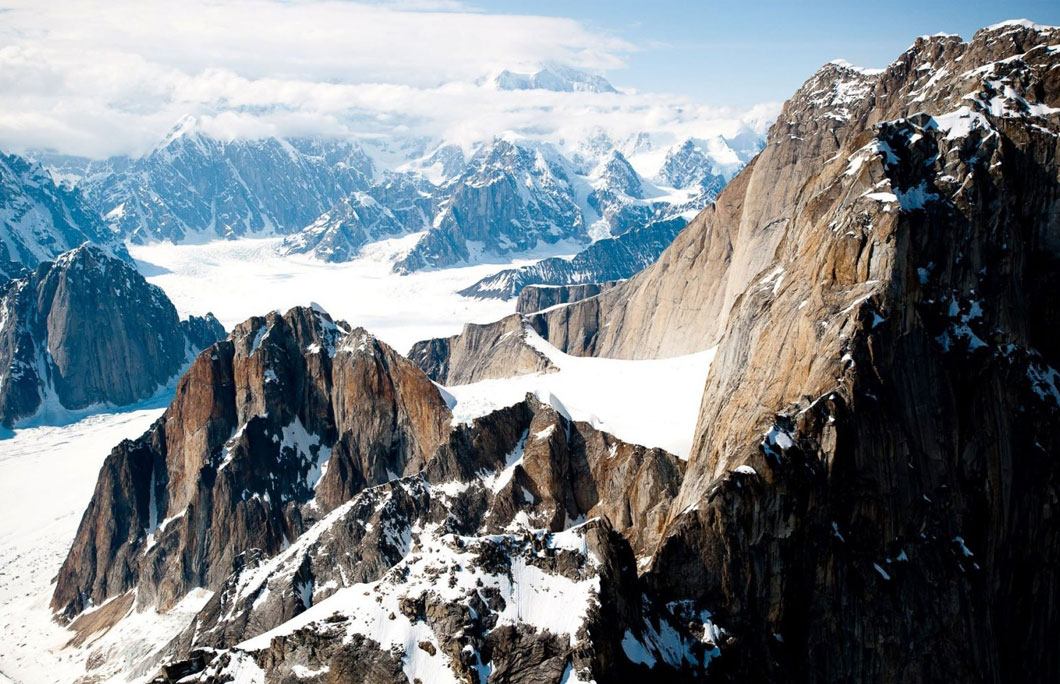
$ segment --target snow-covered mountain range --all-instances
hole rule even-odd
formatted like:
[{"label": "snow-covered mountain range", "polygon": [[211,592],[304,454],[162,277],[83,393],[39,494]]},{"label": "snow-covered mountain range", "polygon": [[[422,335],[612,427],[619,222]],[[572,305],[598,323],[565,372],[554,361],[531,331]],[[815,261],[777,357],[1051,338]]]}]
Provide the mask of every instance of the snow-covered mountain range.
[{"label": "snow-covered mountain range", "polygon": [[[458,144],[441,138],[408,134],[357,137],[253,138],[219,136],[195,116],[186,116],[147,154],[95,160],[51,153],[34,153],[58,180],[75,187],[112,230],[131,242],[181,242],[252,236],[288,236],[283,249],[288,253],[309,253],[329,262],[354,258],[364,244],[383,238],[420,232],[425,234],[397,268],[405,271],[508,258],[531,251],[572,252],[599,239],[620,235],[660,219],[689,218],[710,202],[725,183],[761,148],[765,131],[761,121],[704,121],[700,135],[685,136],[686,128],[628,134],[597,127],[577,138],[512,131]],[[488,78],[483,87],[501,89],[543,89],[575,97],[585,92],[622,94],[601,78],[554,64],[530,74],[503,71]]]}]

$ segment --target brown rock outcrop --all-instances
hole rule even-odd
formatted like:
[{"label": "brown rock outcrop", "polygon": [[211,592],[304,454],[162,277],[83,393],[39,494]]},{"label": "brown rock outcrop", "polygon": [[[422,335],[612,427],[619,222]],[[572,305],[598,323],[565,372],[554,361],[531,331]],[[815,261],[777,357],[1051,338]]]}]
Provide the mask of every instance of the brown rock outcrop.
[{"label": "brown rock outcrop", "polygon": [[457,428],[422,472],[369,488],[355,495],[273,558],[253,548],[235,560],[234,570],[195,621],[172,646],[173,653],[188,653],[197,648],[226,648],[274,628],[345,587],[376,581],[408,556],[420,535],[491,535],[529,528],[560,532],[587,518],[601,517],[626,538],[631,552],[643,561],[655,546],[670,505],[680,486],[683,463],[664,451],[624,443],[583,423],[569,423],[552,408],[530,399]]},{"label": "brown rock outcrop", "polygon": [[463,385],[487,379],[504,378],[537,372],[549,372],[556,369],[549,359],[526,342],[524,318],[517,313],[488,324],[466,324],[459,335],[422,341],[415,344],[409,353],[409,359],[425,372],[431,379],[443,385]]},{"label": "brown rock outcrop", "polygon": [[301,532],[309,522],[363,488],[421,468],[449,432],[450,413],[438,390],[412,364],[360,329],[351,330],[319,311],[298,307],[281,316],[275,313],[240,324],[230,336],[201,354],[178,384],[175,400],[151,430],[138,440],[123,442],[105,461],[94,495],[59,577],[52,605],[68,615],[136,586],[141,605],[170,606],[194,586],[217,587],[228,576],[239,553],[255,547],[273,554]]}]

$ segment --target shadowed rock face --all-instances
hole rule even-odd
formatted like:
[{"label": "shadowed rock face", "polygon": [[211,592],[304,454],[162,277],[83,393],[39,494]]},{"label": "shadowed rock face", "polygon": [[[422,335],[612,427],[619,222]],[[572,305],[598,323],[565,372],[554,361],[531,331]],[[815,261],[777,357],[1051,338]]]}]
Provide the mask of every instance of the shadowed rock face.
[{"label": "shadowed rock face", "polygon": [[[1060,589],[1055,501],[1060,493],[1060,374],[1060,349],[1047,321],[1055,321],[1060,293],[1060,176],[1057,165],[1060,97],[1060,55],[1047,47],[1060,39],[1060,32],[1009,25],[979,32],[969,44],[953,37],[921,39],[882,73],[865,75],[838,64],[826,67],[785,105],[765,153],[721,195],[716,212],[732,208],[735,223],[721,222],[709,210],[686,235],[707,244],[729,230],[726,270],[713,293],[713,311],[730,311],[722,326],[706,327],[702,340],[721,339],[704,395],[697,435],[684,481],[646,580],[669,598],[703,600],[734,637],[715,674],[724,681],[770,680],[837,681],[1054,681],[1059,668],[1060,618],[1050,597]],[[772,258],[737,275],[741,244],[759,244]],[[656,319],[647,316],[627,340],[597,338],[611,351],[652,336]],[[626,308],[609,314],[629,318],[659,271],[628,287]],[[735,297],[724,294],[737,280],[749,282]]]},{"label": "shadowed rock face", "polygon": [[487,379],[504,378],[537,372],[549,372],[557,369],[548,358],[525,341],[525,324],[522,315],[515,314],[490,324],[466,324],[461,334],[446,338],[437,338],[416,343],[409,352],[409,358],[433,380],[443,385],[463,385]]},{"label": "shadowed rock face", "polygon": [[95,246],[86,244],[38,267],[31,275],[8,283],[0,296],[0,413],[0,423],[9,426],[42,410],[81,409],[98,404],[126,405],[151,396],[176,375],[191,355],[224,335],[223,329],[212,315],[180,322],[175,309],[160,289],[147,283],[132,267]]},{"label": "shadowed rock face", "polygon": [[115,158],[113,170],[90,177],[81,184],[90,201],[124,237],[139,242],[161,239],[178,242],[199,231],[213,237],[233,238],[258,234],[288,234],[302,229],[349,194],[368,188],[374,171],[371,160],[359,147],[351,142],[301,139],[220,140],[203,134],[196,119],[187,116],[148,154],[137,159]]},{"label": "shadowed rock face", "polygon": [[[375,582],[414,554],[422,539],[439,539],[449,534],[470,537],[508,534],[525,527],[560,532],[584,517],[606,516],[614,522],[607,525],[627,539],[625,552],[645,559],[655,543],[681,479],[682,463],[663,451],[626,444],[583,423],[570,423],[548,406],[529,400],[456,429],[422,472],[363,490],[341,505],[287,549],[270,559],[259,551],[249,552],[235,562],[236,570],[179,640],[179,651],[228,647],[272,629],[351,584]],[[309,595],[297,588],[311,586]]]},{"label": "shadowed rock face", "polygon": [[[646,218],[628,231],[615,237],[599,240],[590,245],[570,259],[559,257],[544,259],[533,264],[513,269],[505,269],[484,278],[459,293],[470,297],[507,299],[518,296],[527,288],[535,284],[577,286],[629,278],[654,263],[686,225],[686,218],[673,217],[660,219]],[[712,196],[694,209],[709,205],[712,200]]]}]

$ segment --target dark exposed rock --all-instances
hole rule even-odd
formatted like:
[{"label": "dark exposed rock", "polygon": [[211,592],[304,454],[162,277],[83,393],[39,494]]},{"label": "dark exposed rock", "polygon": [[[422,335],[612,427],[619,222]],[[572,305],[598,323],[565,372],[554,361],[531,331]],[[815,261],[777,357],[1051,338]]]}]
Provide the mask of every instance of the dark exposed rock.
[{"label": "dark exposed rock", "polygon": [[[1056,681],[1060,620],[1050,596],[1060,590],[1055,502],[1060,494],[1060,397],[1056,335],[1047,331],[1060,301],[1060,184],[1057,171],[1060,56],[1049,48],[1060,32],[1008,23],[980,32],[967,44],[952,36],[921,39],[881,74],[865,74],[839,64],[827,66],[786,104],[763,155],[719,197],[718,206],[742,206],[741,227],[729,244],[767,242],[776,262],[760,266],[731,304],[705,392],[697,436],[681,491],[647,578],[667,599],[704,601],[733,637],[715,673],[723,681]],[[707,215],[700,231],[709,234],[727,226]],[[765,183],[772,189],[769,201],[754,191]]]},{"label": "dark exposed rock", "polygon": [[[559,535],[512,533],[473,538],[424,534],[405,559],[377,581],[337,593],[287,625],[226,651],[193,681],[215,682],[260,669],[268,681],[288,681],[293,673],[305,677],[323,676],[332,681],[353,677],[358,681],[427,681],[446,668],[460,682],[559,682],[572,675],[582,681],[624,681],[647,672],[643,660],[662,661],[652,671],[663,681],[691,681],[702,674],[711,650],[694,636],[695,618],[667,613],[644,623],[643,610],[651,605],[639,592],[633,559],[625,540],[600,519]],[[518,592],[530,592],[541,605],[523,604],[524,618],[516,617],[515,604],[526,601]],[[663,630],[668,634],[665,648],[655,642]],[[625,654],[628,648],[639,660],[633,661]]]},{"label": "dark exposed rock", "polygon": [[7,283],[0,296],[0,423],[7,426],[42,411],[80,410],[99,404],[126,405],[151,396],[176,376],[192,355],[224,335],[223,329],[212,315],[180,322],[176,310],[160,289],[146,282],[129,264],[115,258],[100,247],[86,244],[61,256],[53,263],[43,263],[29,276]]},{"label": "dark exposed rock", "polygon": [[201,350],[224,338],[226,333],[223,327],[213,314],[208,312],[204,317],[192,316],[185,320],[181,321],[181,326],[190,345],[196,350]]}]

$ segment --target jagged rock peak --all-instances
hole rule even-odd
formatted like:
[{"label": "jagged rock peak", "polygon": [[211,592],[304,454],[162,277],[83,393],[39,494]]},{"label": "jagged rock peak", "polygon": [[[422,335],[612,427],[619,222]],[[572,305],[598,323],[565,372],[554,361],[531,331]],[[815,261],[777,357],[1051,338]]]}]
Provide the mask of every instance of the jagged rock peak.
[{"label": "jagged rock peak", "polygon": [[[428,668],[445,668],[461,674],[488,664],[495,671],[506,670],[520,648],[548,645],[520,658],[521,667],[560,675],[570,666],[612,676],[635,669],[638,655],[666,660],[670,668],[692,663],[698,672],[712,646],[700,644],[688,619],[695,611],[658,610],[636,587],[636,568],[653,544],[681,475],[681,461],[662,451],[625,444],[582,423],[570,423],[550,407],[530,399],[458,429],[424,471],[362,490],[272,558],[253,550],[237,560],[230,576],[171,649],[188,656],[166,668],[208,683],[248,667],[246,657],[269,673],[327,666],[334,673],[345,673],[365,662],[379,662],[396,648],[409,678],[425,677]],[[399,644],[366,630],[379,619],[395,628]],[[682,634],[668,649],[659,642],[658,629]],[[337,654],[352,638],[354,644],[345,665]],[[581,657],[574,652],[578,643],[590,647]],[[401,665],[386,677],[401,676]],[[406,631],[420,635],[409,642]]]},{"label": "jagged rock peak", "polygon": [[[229,573],[236,555],[252,547],[274,553],[318,517],[367,485],[383,482],[408,469],[418,471],[450,431],[451,412],[436,388],[417,368],[361,328],[351,328],[314,305],[252,318],[238,325],[228,337],[199,355],[177,385],[175,399],[157,423],[141,438],[118,446],[105,462],[94,495],[59,577],[53,604],[66,615],[74,615],[88,606],[137,586],[139,602],[167,607],[194,586],[216,587]],[[225,545],[211,544],[210,539],[225,539]]]},{"label": "jagged rock peak", "polygon": [[474,262],[491,255],[505,255],[534,248],[544,244],[554,244],[561,239],[586,240],[585,219],[579,205],[568,163],[551,146],[497,139],[478,151],[469,162],[466,171],[449,184],[430,229],[404,258],[395,265],[397,270],[406,271]]},{"label": "jagged rock peak", "polygon": [[[405,422],[377,409],[393,398],[412,413],[415,400],[430,404],[437,391],[414,395],[409,385],[434,386],[418,371],[388,388],[375,381],[363,393],[337,370],[343,358],[356,357],[362,370],[403,362],[370,335],[330,320],[318,309],[306,308],[249,320],[201,356],[183,380],[174,404],[143,438],[120,444],[105,462],[90,506],[57,582],[54,606],[88,635],[115,620],[82,610],[115,596],[114,605],[167,608],[195,586],[214,592],[190,626],[173,643],[158,646],[158,658],[175,661],[163,667],[162,682],[194,675],[197,681],[213,681],[252,662],[277,675],[303,663],[326,661],[335,673],[346,672],[340,659],[385,662],[393,644],[360,638],[363,621],[374,621],[376,611],[421,635],[402,646],[404,659],[433,647],[432,663],[461,672],[475,663],[562,673],[568,666],[615,677],[654,657],[677,669],[688,659],[699,672],[715,649],[699,640],[707,620],[700,613],[652,604],[637,586],[636,573],[654,547],[681,479],[683,462],[666,452],[624,443],[583,423],[571,423],[553,408],[530,398],[465,425],[451,426],[445,403],[432,405],[447,432],[426,457],[401,469],[393,454],[417,436],[390,437]],[[295,356],[333,362],[332,402],[345,404],[348,433],[315,423],[309,410],[324,366],[303,368],[303,378],[279,372],[298,366]],[[263,404],[241,425],[241,407],[272,391],[289,393],[284,402]],[[389,595],[383,606],[346,603],[374,585]],[[297,414],[284,430],[272,417],[284,411]],[[661,631],[682,635],[678,643],[660,641]],[[252,384],[263,365],[264,390]],[[347,633],[354,635],[355,650],[342,646]],[[538,607],[528,613],[518,608],[529,599]],[[262,363],[246,374],[253,358]]]},{"label": "jagged rock peak", "polygon": [[668,151],[659,175],[669,184],[676,188],[686,188],[700,184],[707,184],[718,175],[714,171],[713,165],[709,157],[693,140],[689,139],[679,146]]},{"label": "jagged rock peak", "polygon": [[644,198],[644,189],[641,179],[625,157],[618,150],[613,150],[607,160],[601,164],[598,174],[599,179],[607,189],[620,192],[631,198],[640,199]]},{"label": "jagged rock peak", "polygon": [[194,117],[184,117],[153,151],[137,159],[115,159],[111,172],[85,178],[80,185],[90,203],[102,214],[113,229],[135,242],[163,239],[178,242],[195,233],[213,237],[233,238],[251,235],[282,235],[300,230],[355,191],[367,189],[376,173],[370,158],[357,144],[343,140],[286,139],[274,138],[225,140],[204,134]]}]

